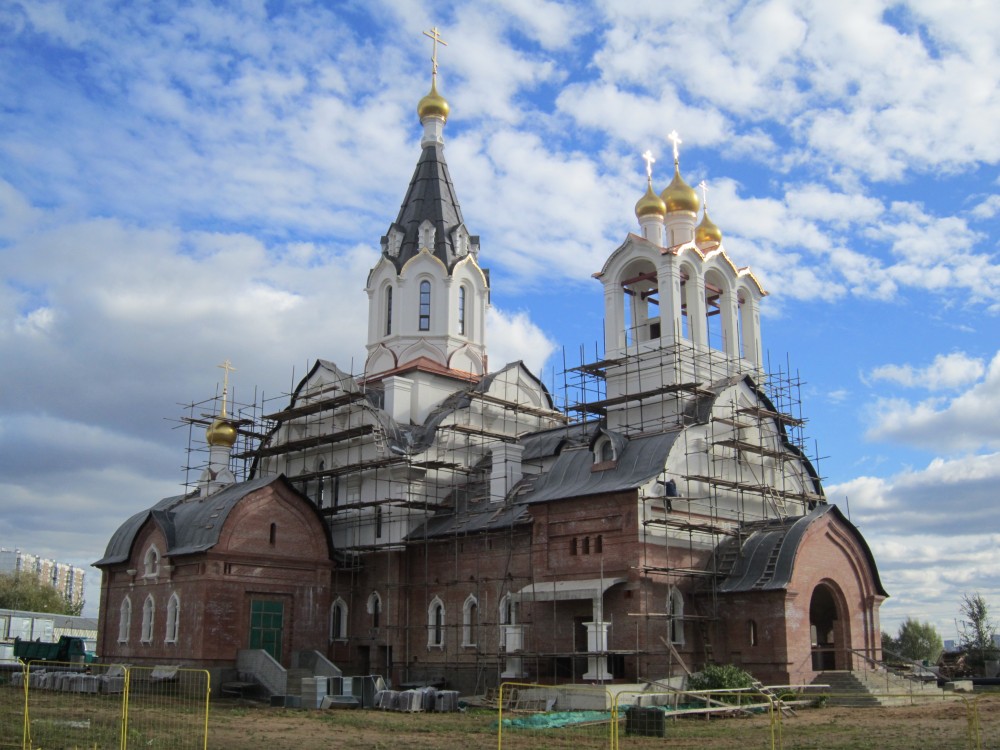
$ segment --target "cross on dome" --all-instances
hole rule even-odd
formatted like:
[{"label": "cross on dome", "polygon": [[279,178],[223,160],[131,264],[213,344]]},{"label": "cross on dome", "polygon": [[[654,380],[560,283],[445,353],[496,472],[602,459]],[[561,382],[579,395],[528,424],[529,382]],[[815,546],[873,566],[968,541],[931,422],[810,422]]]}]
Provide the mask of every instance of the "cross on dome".
[{"label": "cross on dome", "polygon": [[705,209],[707,212],[707,190],[708,190],[706,181],[702,180],[699,184],[699,188],[701,189],[702,193],[702,202]]},{"label": "cross on dome", "polygon": [[226,411],[226,404],[228,388],[228,377],[230,372],[235,372],[237,369],[232,366],[231,362],[228,358],[221,364],[216,366],[224,370],[224,385],[223,390],[222,405],[220,414],[220,418],[224,418],[227,416]]},{"label": "cross on dome", "polygon": [[679,150],[678,146],[682,141],[679,135],[675,129],[667,137],[673,144],[673,153],[675,164],[679,161]]},{"label": "cross on dome", "polygon": [[432,39],[432,77],[436,77],[438,68],[437,57],[437,44],[439,43],[444,46],[448,44],[442,39],[436,26],[429,31],[423,31],[422,34]]},{"label": "cross on dome", "polygon": [[652,154],[650,150],[647,149],[642,155],[642,157],[646,163],[647,178],[651,181],[652,169],[652,164],[656,161]]}]

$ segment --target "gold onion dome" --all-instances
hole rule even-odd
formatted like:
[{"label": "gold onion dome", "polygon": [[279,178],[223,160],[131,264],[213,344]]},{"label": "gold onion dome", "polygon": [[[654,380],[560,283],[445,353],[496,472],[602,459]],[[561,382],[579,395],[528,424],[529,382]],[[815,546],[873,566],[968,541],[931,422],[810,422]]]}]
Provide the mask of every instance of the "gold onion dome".
[{"label": "gold onion dome", "polygon": [[695,236],[696,244],[700,246],[705,245],[717,245],[721,243],[722,233],[719,227],[711,221],[706,208],[701,221],[696,228]]},{"label": "gold onion dome", "polygon": [[663,191],[660,196],[665,204],[667,212],[684,211],[695,213],[699,210],[700,201],[695,190],[686,183],[681,177],[678,165],[675,161],[675,174],[671,182]]},{"label": "gold onion dome", "polygon": [[446,121],[450,111],[450,107],[446,100],[437,92],[435,82],[432,81],[431,91],[421,99],[416,110],[421,121],[426,117],[437,116]]},{"label": "gold onion dome", "polygon": [[647,216],[657,216],[662,219],[665,215],[666,211],[666,205],[663,200],[653,191],[651,179],[648,184],[646,193],[639,199],[635,206],[635,215],[639,220]]},{"label": "gold onion dome", "polygon": [[206,430],[206,441],[211,446],[223,446],[231,448],[235,444],[237,437],[237,432],[234,426],[227,420],[220,418],[216,418]]}]

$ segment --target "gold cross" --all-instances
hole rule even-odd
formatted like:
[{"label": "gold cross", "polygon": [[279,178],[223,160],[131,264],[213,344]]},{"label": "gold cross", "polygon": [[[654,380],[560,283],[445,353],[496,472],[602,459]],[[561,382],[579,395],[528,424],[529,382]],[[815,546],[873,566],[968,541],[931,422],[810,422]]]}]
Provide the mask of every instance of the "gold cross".
[{"label": "gold cross", "polygon": [[667,137],[673,144],[673,153],[675,164],[679,161],[679,151],[678,146],[682,141],[679,135],[675,129]]},{"label": "gold cross", "polygon": [[236,370],[232,365],[229,359],[225,359],[224,363],[216,366],[225,370],[224,375],[224,384],[221,410],[220,417],[224,419],[227,416],[226,411],[226,403],[228,387],[228,376],[231,371],[235,372]]},{"label": "gold cross", "polygon": [[440,37],[438,29],[434,26],[430,31],[423,31],[422,34],[432,39],[432,77],[436,77],[438,65],[437,60],[437,44],[439,43],[444,46],[448,44]]},{"label": "gold cross", "polygon": [[646,161],[646,165],[647,177],[651,183],[652,165],[656,161],[651,152],[648,148],[642,155],[642,158]]}]

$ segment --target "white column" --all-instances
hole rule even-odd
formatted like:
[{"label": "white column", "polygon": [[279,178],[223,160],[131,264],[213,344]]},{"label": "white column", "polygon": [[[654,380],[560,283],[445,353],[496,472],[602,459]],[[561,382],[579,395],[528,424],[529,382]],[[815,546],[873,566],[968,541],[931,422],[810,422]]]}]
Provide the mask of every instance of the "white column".
[{"label": "white column", "polygon": [[657,277],[661,331],[661,338],[670,338],[672,342],[680,338],[682,309],[680,269],[673,255],[663,258],[657,269]]},{"label": "white column", "polygon": [[613,357],[613,353],[625,348],[624,293],[617,280],[607,279],[605,283],[604,293],[605,309],[605,353],[607,357]]},{"label": "white column", "polygon": [[587,629],[588,643],[588,669],[582,678],[586,680],[596,680],[601,681],[611,679],[607,655],[602,653],[607,651],[607,640],[608,622],[595,621],[595,622],[584,623]]},{"label": "white column", "polygon": [[518,624],[502,625],[503,630],[504,648],[506,654],[505,665],[501,678],[506,679],[520,679],[523,675],[522,657],[516,655],[523,649],[523,626]]},{"label": "white column", "polygon": [[739,359],[740,351],[740,343],[738,339],[738,307],[735,293],[729,289],[725,289],[721,297],[720,310],[724,349],[727,355],[733,360]]}]

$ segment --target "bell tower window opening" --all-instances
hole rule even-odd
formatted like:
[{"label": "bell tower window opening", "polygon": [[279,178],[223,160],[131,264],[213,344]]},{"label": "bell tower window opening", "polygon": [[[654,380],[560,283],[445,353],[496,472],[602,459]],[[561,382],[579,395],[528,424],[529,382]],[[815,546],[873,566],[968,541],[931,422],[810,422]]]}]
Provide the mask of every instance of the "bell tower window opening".
[{"label": "bell tower window opening", "polygon": [[431,302],[431,285],[429,281],[423,279],[419,286],[419,306],[418,329],[421,331],[430,331]]},{"label": "bell tower window opening", "polygon": [[392,331],[392,318],[393,296],[393,290],[391,286],[386,289],[385,300],[385,326],[384,331],[386,336],[391,335]]},{"label": "bell tower window opening", "polygon": [[726,325],[723,319],[723,311],[727,301],[727,294],[721,282],[714,276],[718,275],[713,271],[706,275],[705,288],[706,339],[709,347],[722,351],[726,351]]},{"label": "bell tower window opening", "polygon": [[458,334],[464,336],[466,333],[466,323],[465,319],[466,301],[466,289],[464,286],[460,286],[458,290]]},{"label": "bell tower window opening", "polygon": [[625,323],[626,343],[630,344],[657,339],[661,336],[661,323],[658,311],[659,305],[657,279],[657,273],[649,262],[641,262],[638,266],[632,265],[625,272],[627,277],[620,282],[626,299],[625,310]]}]

